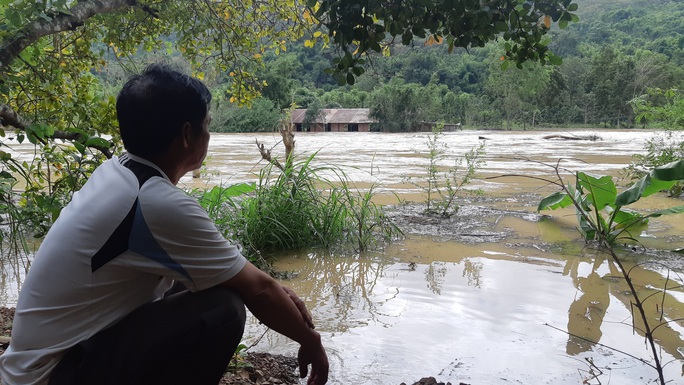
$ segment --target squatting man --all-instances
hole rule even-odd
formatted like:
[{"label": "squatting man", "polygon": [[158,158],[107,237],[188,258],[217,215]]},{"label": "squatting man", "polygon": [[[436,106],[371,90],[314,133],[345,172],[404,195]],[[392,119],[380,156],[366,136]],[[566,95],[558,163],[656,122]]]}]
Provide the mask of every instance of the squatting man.
[{"label": "squatting man", "polygon": [[167,66],[156,64],[129,79],[118,95],[116,107],[122,141],[127,153],[104,162],[64,209],[39,248],[19,295],[10,347],[0,358],[0,377],[5,385],[152,385],[214,385],[218,383],[242,336],[245,322],[245,306],[265,325],[299,343],[298,359],[301,377],[305,377],[311,367],[307,384],[322,385],[327,382],[329,366],[327,356],[307,308],[294,292],[282,286],[243,257],[238,248],[223,237],[198,202],[175,186],[183,175],[198,168],[206,156],[209,138],[211,93],[202,82]]}]

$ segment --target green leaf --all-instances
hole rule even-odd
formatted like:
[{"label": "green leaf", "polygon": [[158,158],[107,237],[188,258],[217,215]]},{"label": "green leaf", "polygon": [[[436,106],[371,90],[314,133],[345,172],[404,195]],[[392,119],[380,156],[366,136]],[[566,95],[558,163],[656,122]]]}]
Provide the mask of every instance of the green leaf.
[{"label": "green leaf", "polygon": [[651,176],[656,179],[663,181],[675,181],[684,180],[684,159],[669,163],[662,166],[656,168],[651,171]]},{"label": "green leaf", "polygon": [[105,139],[98,137],[92,137],[87,140],[84,144],[87,147],[98,147],[109,148],[112,146],[111,142]]},{"label": "green leaf", "polygon": [[676,181],[663,181],[655,179],[652,179],[650,185],[646,187],[641,197],[646,197],[659,192],[668,190],[673,187],[676,183]]},{"label": "green leaf", "polygon": [[496,22],[495,23],[495,27],[498,32],[504,32],[508,30],[508,24],[505,22],[500,20]]},{"label": "green leaf", "polygon": [[684,158],[683,160],[675,161],[654,169],[647,175],[643,177],[629,189],[624,192],[622,199],[629,203],[633,203],[641,197],[645,197],[661,191],[670,189],[677,181],[684,180]]},{"label": "green leaf", "polygon": [[[222,195],[226,197],[235,197],[239,196],[253,192],[256,188],[256,183],[241,183],[239,184],[233,185],[226,188],[222,188],[223,191],[221,191]],[[215,187],[216,188],[219,186]]]},{"label": "green leaf", "polygon": [[347,73],[346,80],[346,81],[348,85],[354,85],[355,83],[355,79],[354,74],[350,72],[351,73]]},{"label": "green leaf", "polygon": [[587,198],[597,210],[601,210],[610,205],[614,205],[616,200],[617,190],[611,176],[607,176],[595,177],[579,171],[577,175],[579,187],[588,192]]},{"label": "green leaf", "polygon": [[597,227],[578,211],[576,211],[576,215],[578,220],[579,226],[580,224],[579,230],[585,240],[590,241],[595,239]]},{"label": "green leaf", "polygon": [[572,204],[572,200],[569,195],[563,192],[555,192],[544,198],[540,202],[537,209],[538,212],[547,209],[552,210],[566,207]]},{"label": "green leaf", "polygon": [[613,227],[617,229],[623,229],[632,226],[637,223],[642,223],[646,221],[646,218],[642,214],[632,210],[624,209],[620,209],[612,213],[613,219]]},{"label": "green leaf", "polygon": [[558,56],[551,53],[549,53],[548,58],[549,62],[554,65],[561,65],[563,62],[562,58]]},{"label": "green leaf", "polygon": [[656,211],[645,216],[645,218],[656,217],[658,217],[664,215],[677,214],[684,213],[684,205],[679,205],[681,206],[677,206],[669,208]]},{"label": "green leaf", "polygon": [[618,206],[625,206],[635,202],[640,199],[643,193],[645,188],[651,183],[651,179],[649,175],[647,175],[635,183],[628,189],[620,193],[616,196],[615,205]]},{"label": "green leaf", "polygon": [[73,144],[76,149],[83,155],[85,154],[86,150],[86,148],[82,143],[74,141]]}]

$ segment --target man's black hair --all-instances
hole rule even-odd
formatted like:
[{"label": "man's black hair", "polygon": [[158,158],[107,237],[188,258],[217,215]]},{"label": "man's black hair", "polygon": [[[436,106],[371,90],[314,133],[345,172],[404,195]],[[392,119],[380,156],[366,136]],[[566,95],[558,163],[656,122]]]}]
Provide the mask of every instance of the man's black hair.
[{"label": "man's black hair", "polygon": [[141,74],[132,76],[123,87],[117,98],[116,107],[122,141],[128,152],[143,157],[155,156],[167,150],[174,139],[182,133],[181,129],[186,122],[191,124],[195,133],[199,134],[202,128],[202,124],[208,112],[211,99],[211,94],[206,86],[199,80],[163,64],[151,64]]}]

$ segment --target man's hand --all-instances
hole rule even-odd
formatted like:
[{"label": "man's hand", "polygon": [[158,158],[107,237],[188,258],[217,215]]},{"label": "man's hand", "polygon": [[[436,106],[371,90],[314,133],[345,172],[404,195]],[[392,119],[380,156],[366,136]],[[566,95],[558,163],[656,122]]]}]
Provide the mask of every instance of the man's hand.
[{"label": "man's hand", "polygon": [[328,379],[329,365],[326,353],[319,339],[318,343],[315,343],[310,346],[301,345],[298,354],[298,361],[301,379],[307,376],[308,370],[308,365],[311,364],[311,372],[307,381],[307,385],[324,385]]},{"label": "man's hand", "polygon": [[[314,325],[310,314],[303,301],[290,289],[282,286],[270,276],[248,262],[242,270],[232,278],[224,282],[223,285],[236,289],[240,294],[248,308],[256,318],[275,331],[292,339],[300,344],[298,356],[298,362],[301,376],[305,377],[309,373],[308,385],[325,385],[328,379],[329,364],[325,350],[322,344],[320,334],[313,329]],[[309,364],[311,368],[309,372]]]},{"label": "man's hand", "polygon": [[287,287],[282,286],[283,289],[287,294],[295,305],[310,328],[314,329],[315,327],[312,317],[304,302],[300,299],[294,291]]}]

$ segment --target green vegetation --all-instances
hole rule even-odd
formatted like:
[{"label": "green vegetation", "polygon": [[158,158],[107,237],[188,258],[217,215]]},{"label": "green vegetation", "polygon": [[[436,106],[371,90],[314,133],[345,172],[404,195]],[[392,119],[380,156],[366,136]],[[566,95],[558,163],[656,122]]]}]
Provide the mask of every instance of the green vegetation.
[{"label": "green vegetation", "polygon": [[634,99],[630,102],[636,114],[636,122],[661,122],[666,128],[679,130],[684,129],[684,96],[680,90],[676,89],[669,89],[665,90],[657,88],[649,88],[646,93]]},{"label": "green vegetation", "polygon": [[618,194],[617,189],[612,177],[608,176],[592,176],[582,172],[577,172],[575,176],[575,183],[563,183],[558,166],[554,167],[559,181],[549,181],[560,186],[562,191],[551,194],[542,200],[538,207],[538,211],[549,209],[555,209],[567,207],[571,205],[575,207],[579,224],[579,230],[587,242],[596,241],[600,246],[611,247],[621,240],[633,238],[630,233],[636,226],[647,224],[649,218],[684,212],[684,206],[678,206],[667,209],[658,210],[645,215],[625,207],[635,202],[639,199],[670,188],[679,181],[684,179],[684,159],[653,169],[628,189]]},{"label": "green vegetation", "polygon": [[[684,141],[679,140],[674,136],[675,132],[671,131],[665,131],[660,133],[655,133],[647,142],[645,148],[647,154],[636,154],[632,156],[633,159],[629,166],[624,170],[625,177],[633,183],[642,178],[652,169],[657,168],[684,158]],[[670,197],[677,197],[681,195],[684,186],[682,181],[676,181],[673,185],[667,189]]]},{"label": "green vegetation", "polygon": [[[456,213],[460,207],[456,204],[456,199],[465,186],[471,182],[476,172],[486,162],[482,159],[485,154],[485,145],[484,141],[477,147],[470,149],[463,157],[454,159],[454,165],[446,168],[442,165],[447,159],[446,152],[447,144],[442,141],[444,124],[436,124],[427,139],[428,157],[428,164],[425,168],[426,174],[426,181],[417,181],[411,178],[406,181],[421,189],[426,195],[426,207],[425,212],[429,214],[436,214],[446,219]],[[465,160],[465,171],[461,172],[461,166]]]},{"label": "green vegetation", "polygon": [[[360,252],[364,251],[380,242],[401,235],[400,231],[372,201],[373,189],[363,193],[354,190],[349,184],[343,172],[335,167],[318,167],[313,165],[315,154],[305,159],[289,162],[282,169],[271,163],[260,172],[259,180],[254,184],[242,184],[225,187],[217,186],[200,194],[199,201],[215,220],[220,231],[229,239],[244,247],[244,251],[249,258],[261,266],[265,266],[265,256],[277,251],[316,247],[328,248],[349,246]],[[324,175],[333,175],[332,179]]]},{"label": "green vegetation", "polygon": [[333,60],[335,67],[330,71],[340,84],[355,84],[356,78],[365,72],[365,54],[372,51],[379,53],[389,49],[389,42],[399,38],[404,45],[410,45],[416,38],[428,45],[444,45],[449,53],[458,47],[463,48],[481,47],[498,37],[505,41],[503,56],[522,69],[522,63],[528,60],[558,64],[561,60],[548,50],[547,43],[543,38],[555,22],[562,30],[572,21],[578,21],[577,16],[572,13],[578,10],[578,5],[570,0],[549,0],[541,2],[533,2],[521,0],[508,1],[498,0],[483,3],[475,1],[442,1],[424,0],[417,4],[401,1],[382,2],[378,1],[338,0],[310,0],[306,2],[311,9],[312,15],[326,28],[323,32],[325,41],[333,42],[340,50],[339,56]]},{"label": "green vegetation", "polygon": [[[387,9],[384,4],[331,1],[284,2],[275,0],[244,2],[167,1],[150,3],[126,0],[85,1],[49,0],[0,0],[0,134],[6,147],[27,140],[36,146],[36,158],[30,162],[18,162],[11,151],[0,152],[0,165],[8,184],[25,190],[4,202],[15,211],[33,217],[29,221],[42,234],[70,196],[88,177],[94,166],[122,150],[114,113],[114,94],[123,80],[149,62],[163,60],[175,63],[208,82],[214,91],[216,121],[211,128],[222,131],[272,130],[280,111],[308,93],[299,91],[326,85],[332,88],[336,82],[328,73],[337,71],[347,83],[363,73],[364,53],[377,50],[379,43],[391,51],[388,38],[399,35],[405,44],[425,41],[436,46],[445,41],[443,52],[459,47],[482,46],[500,32],[509,45],[504,55],[517,64],[530,60],[544,63],[558,60],[548,52],[543,37],[552,25],[563,26],[576,19],[572,14],[578,7],[569,1],[553,0],[538,4],[520,0],[491,2],[486,6],[456,2],[455,8],[437,1],[418,5],[397,2]],[[462,101],[455,92],[440,86],[431,88],[430,111],[440,111],[439,103],[449,106],[444,115],[452,121],[451,113],[463,116]],[[357,83],[360,92],[348,92],[361,106],[374,86],[370,77]],[[310,48],[317,42],[329,42],[333,46],[322,53]],[[306,107],[326,98],[310,90],[313,95]],[[459,22],[442,23],[450,15],[459,15]],[[341,105],[348,102],[338,95],[333,99]],[[332,47],[338,47],[343,56],[336,58]],[[251,104],[254,110],[240,109]]]},{"label": "green vegetation", "polygon": [[[352,44],[347,53],[336,46],[325,48],[320,45],[309,47],[300,42],[290,44],[286,55],[264,54],[265,68],[256,72],[260,78],[268,79],[262,94],[282,108],[289,106],[301,88],[305,88],[326,107],[369,108],[379,123],[373,129],[392,132],[416,130],[421,121],[459,123],[469,127],[490,128],[521,128],[581,126],[630,127],[661,124],[659,116],[642,117],[629,102],[647,94],[649,89],[684,89],[684,32],[680,26],[684,8],[680,1],[659,0],[657,4],[634,0],[597,2],[581,0],[576,13],[581,19],[562,30],[554,27],[550,32],[549,49],[563,58],[562,65],[542,66],[534,62],[521,64],[522,70],[514,68],[503,69],[501,60],[508,51],[504,41],[472,46],[467,50],[455,47],[450,54],[447,42],[438,45],[427,32],[422,39],[414,32],[411,46],[381,45],[382,53],[368,56],[362,71],[343,64],[337,75],[353,74],[355,84],[341,86],[326,72],[332,59],[356,50]],[[364,74],[357,77],[353,68]],[[354,10],[343,9],[341,15]],[[294,101],[305,108],[308,104]]]},{"label": "green vegetation", "polygon": [[[265,52],[280,49],[283,41],[299,38],[309,25],[300,20],[300,7],[275,0],[266,0],[254,5],[259,11],[244,3],[185,1],[172,1],[150,4],[129,0],[85,1],[18,1],[0,0],[0,147],[0,167],[3,186],[11,186],[3,197],[1,216],[14,224],[2,236],[18,240],[18,245],[26,245],[25,236],[40,236],[45,233],[75,190],[82,185],[96,166],[122,149],[116,126],[114,96],[124,78],[133,72],[138,72],[148,62],[161,59],[178,63],[207,81],[220,78],[227,79],[221,89],[230,92],[235,100],[248,100],[256,95],[259,84],[254,82],[251,73]],[[35,146],[35,158],[26,161],[17,160],[12,148],[18,143],[29,142]],[[293,20],[284,24],[281,20]]]},{"label": "green vegetation", "polygon": [[[558,165],[554,166],[558,180],[550,182],[560,186],[561,190],[546,197],[539,203],[538,210],[555,209],[567,207],[571,205],[575,207],[579,224],[579,231],[587,242],[594,242],[603,250],[610,254],[629,287],[632,297],[633,327],[643,334],[651,350],[653,363],[642,361],[653,368],[658,373],[660,385],[666,385],[663,368],[653,332],[667,323],[662,316],[650,323],[644,304],[648,300],[654,298],[653,294],[643,299],[632,282],[629,270],[625,269],[618,254],[615,250],[619,241],[635,241],[630,232],[647,223],[649,219],[663,215],[684,213],[684,205],[654,211],[645,215],[625,207],[639,200],[660,191],[669,189],[678,181],[684,180],[684,159],[653,169],[628,189],[618,194],[611,176],[594,177],[582,172],[575,173],[575,184],[563,182]],[[666,294],[667,284],[662,296]]]}]

